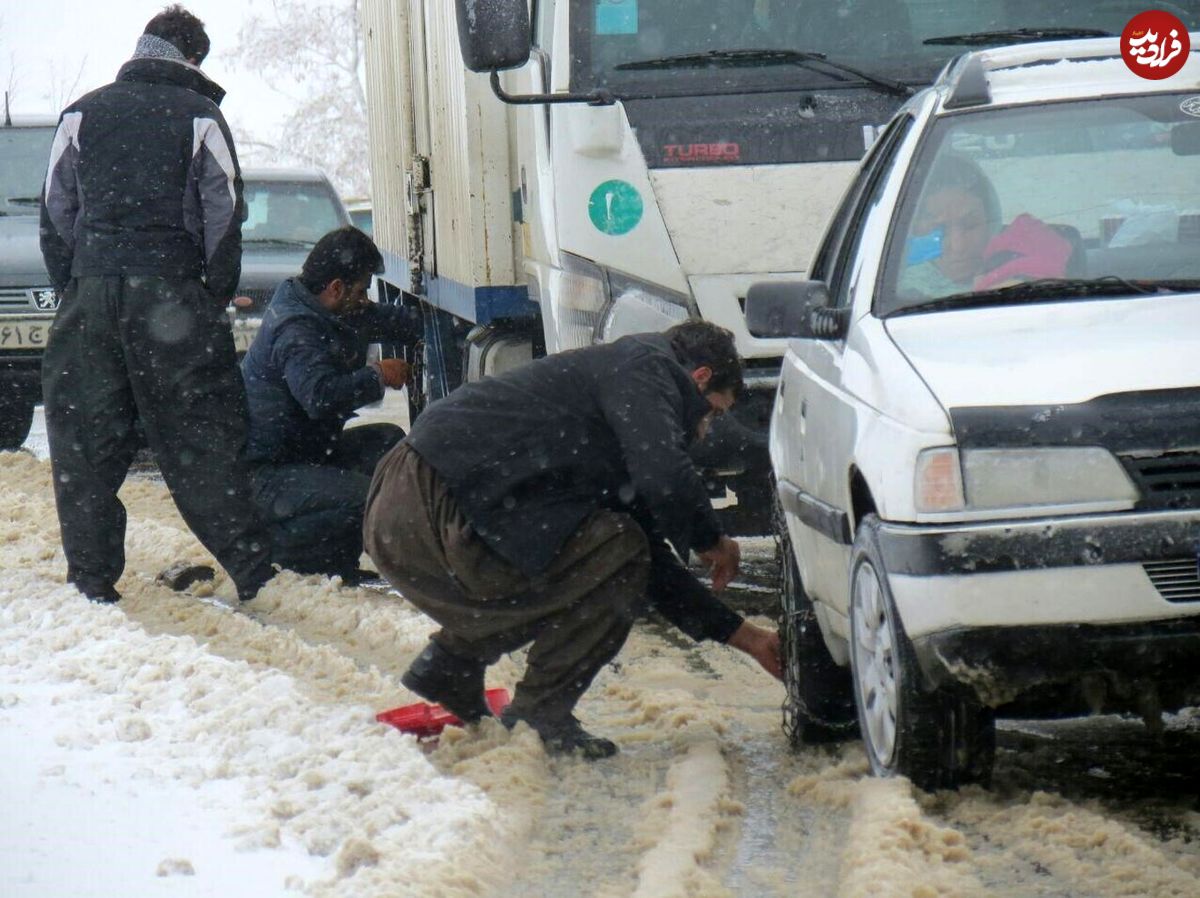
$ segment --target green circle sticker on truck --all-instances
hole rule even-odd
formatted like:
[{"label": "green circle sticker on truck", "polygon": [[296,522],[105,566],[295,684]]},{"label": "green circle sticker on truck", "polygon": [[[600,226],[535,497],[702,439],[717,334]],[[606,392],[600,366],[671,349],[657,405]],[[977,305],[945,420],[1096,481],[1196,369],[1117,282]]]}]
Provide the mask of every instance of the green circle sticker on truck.
[{"label": "green circle sticker on truck", "polygon": [[626,234],[638,225],[643,215],[643,201],[637,189],[630,183],[620,180],[610,180],[600,184],[593,192],[589,200],[588,211],[590,219],[595,227],[603,233],[615,236]]}]

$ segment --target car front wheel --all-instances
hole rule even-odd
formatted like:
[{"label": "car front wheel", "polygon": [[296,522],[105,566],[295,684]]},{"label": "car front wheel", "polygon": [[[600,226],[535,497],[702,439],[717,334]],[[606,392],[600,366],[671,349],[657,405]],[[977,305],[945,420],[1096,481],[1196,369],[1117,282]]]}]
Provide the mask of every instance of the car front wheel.
[{"label": "car front wheel", "polygon": [[954,788],[968,783],[989,781],[994,757],[995,737],[994,714],[971,697],[947,691],[926,689],[913,647],[905,633],[891,591],[878,543],[879,520],[869,514],[859,527],[853,548],[850,571],[851,662],[859,723],[872,771],[879,776],[905,775],[923,789]]},{"label": "car front wheel", "polygon": [[785,732],[793,749],[808,744],[827,743],[854,738],[858,728],[849,672],[834,661],[825,644],[813,604],[803,585],[785,521],[776,499],[774,516],[780,556],[780,628],[786,695],[783,710]]}]

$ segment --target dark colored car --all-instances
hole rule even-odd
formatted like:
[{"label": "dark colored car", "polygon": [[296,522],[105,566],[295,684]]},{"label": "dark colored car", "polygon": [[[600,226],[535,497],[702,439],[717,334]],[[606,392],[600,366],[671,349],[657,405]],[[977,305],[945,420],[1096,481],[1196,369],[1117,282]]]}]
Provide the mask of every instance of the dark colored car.
[{"label": "dark colored car", "polygon": [[18,448],[28,434],[35,406],[41,401],[40,371],[42,354],[59,300],[46,271],[39,246],[39,198],[57,122],[56,116],[15,117],[0,128],[0,449]]},{"label": "dark colored car", "polygon": [[244,191],[247,218],[243,225],[242,271],[237,294],[231,308],[235,341],[239,353],[246,351],[258,328],[262,314],[280,282],[299,273],[305,258],[320,237],[331,230],[351,224],[351,218],[330,182],[321,171],[309,169],[285,169],[249,168],[243,171]]}]

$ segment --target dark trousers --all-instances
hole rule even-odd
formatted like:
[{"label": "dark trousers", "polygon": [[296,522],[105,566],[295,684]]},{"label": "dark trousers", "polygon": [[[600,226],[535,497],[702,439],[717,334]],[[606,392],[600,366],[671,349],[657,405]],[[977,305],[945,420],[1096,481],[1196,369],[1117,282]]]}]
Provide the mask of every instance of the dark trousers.
[{"label": "dark trousers", "polygon": [[627,515],[601,510],[588,517],[545,570],[531,579],[500,557],[476,535],[436,471],[405,443],[381,460],[372,483],[364,523],[364,545],[380,571],[409,600],[443,627],[434,638],[453,654],[492,663],[503,654],[531,642],[526,672],[514,695],[513,712],[522,717],[552,717],[569,713],[600,669],[620,651],[645,594],[650,566],[649,542],[643,530]]},{"label": "dark trousers", "polygon": [[382,422],[343,430],[336,448],[325,464],[258,465],[252,475],[255,501],[270,527],[275,563],[296,572],[347,575],[356,571],[362,551],[362,525],[364,509],[372,475],[379,460],[404,437],[403,429]]},{"label": "dark trousers", "polygon": [[69,579],[87,595],[97,595],[114,586],[124,568],[125,508],[117,496],[139,444],[136,429],[138,420],[168,488],[187,525],[232,577],[242,598],[249,598],[272,576],[269,537],[251,500],[248,471],[242,459],[247,426],[246,400],[226,311],[198,282],[117,276],[77,278],[69,285],[51,331],[43,362],[43,393],[56,500]]}]

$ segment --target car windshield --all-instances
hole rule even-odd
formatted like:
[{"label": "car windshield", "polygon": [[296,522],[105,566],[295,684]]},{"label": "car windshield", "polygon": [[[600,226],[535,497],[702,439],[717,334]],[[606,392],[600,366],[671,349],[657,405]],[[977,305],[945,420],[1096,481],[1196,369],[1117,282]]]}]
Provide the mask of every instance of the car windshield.
[{"label": "car windshield", "polygon": [[1200,288],[1200,95],[1163,94],[972,111],[946,116],[929,133],[914,164],[893,224],[894,230],[876,301],[876,313],[881,315],[988,302],[1020,302],[1064,296],[1142,293]]},{"label": "car windshield", "polygon": [[[1000,45],[1034,37],[1119,35],[1130,18],[1150,7],[1142,0],[1062,0],[1056,4],[1037,0],[769,0],[572,0],[572,87],[581,90],[603,87],[622,95],[663,92],[756,90],[771,87],[835,89],[864,83],[850,74],[775,53],[731,53],[726,51],[791,51],[823,54],[829,61],[848,65],[873,76],[927,85],[947,61],[965,49]],[[1184,0],[1169,7],[1191,30],[1200,27],[1200,0]]]},{"label": "car windshield", "polygon": [[55,129],[51,127],[0,127],[0,216],[35,216],[39,214],[39,201]]},{"label": "car windshield", "polygon": [[313,246],[320,237],[346,223],[338,208],[332,189],[322,182],[247,180],[244,189],[247,218],[243,226],[243,243]]}]

